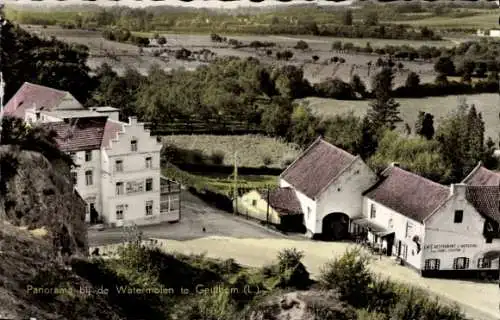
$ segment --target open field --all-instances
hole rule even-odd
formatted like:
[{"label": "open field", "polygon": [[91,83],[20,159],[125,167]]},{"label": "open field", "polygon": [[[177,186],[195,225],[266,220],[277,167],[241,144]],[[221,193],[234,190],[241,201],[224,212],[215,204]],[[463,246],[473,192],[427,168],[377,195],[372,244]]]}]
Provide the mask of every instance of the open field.
[{"label": "open field", "polygon": [[[234,179],[230,175],[222,176],[218,174],[207,175],[195,174],[183,171],[169,164],[166,168],[162,170],[164,175],[180,183],[185,186],[194,188],[197,192],[210,191],[221,195],[230,196],[234,191]],[[263,188],[269,186],[277,186],[278,180],[276,176],[256,175],[238,175],[237,186],[240,188],[249,190]]]},{"label": "open field", "polygon": [[495,10],[488,10],[488,12],[482,12],[479,14],[466,17],[455,18],[447,17],[427,17],[423,19],[420,19],[404,21],[405,24],[416,26],[426,26],[432,28],[476,28],[487,29],[494,28],[498,27],[498,18],[500,14],[500,8]]},{"label": "open field", "polygon": [[[419,111],[424,111],[433,114],[435,118],[435,128],[439,122],[440,118],[444,117],[454,110],[455,110],[458,104],[458,96],[446,96],[444,97],[432,97],[417,99],[396,99],[400,104],[400,109],[404,122],[406,122],[413,128],[415,122]],[[474,104],[479,112],[481,112],[485,123],[485,134],[487,138],[489,136],[497,142],[499,136],[500,120],[499,116],[500,110],[500,95],[496,94],[478,94],[465,96],[469,105]],[[351,111],[358,116],[363,116],[369,107],[369,101],[346,101],[318,98],[307,98],[310,108],[319,114],[329,116],[347,113]]]},{"label": "open field", "polygon": [[[162,137],[165,144],[170,144],[176,147],[188,150],[200,150],[205,156],[209,157],[215,153],[220,153],[224,156],[223,165],[234,165],[234,153],[237,152],[237,160],[238,166],[245,167],[261,167],[265,165],[269,167],[282,168],[285,162],[295,159],[301,150],[295,145],[269,137],[258,135],[228,136],[206,135],[174,135]],[[267,164],[264,160],[269,161]]]},{"label": "open field", "polygon": [[[343,254],[353,244],[342,242],[320,242],[304,240],[280,239],[238,239],[230,237],[212,236],[189,241],[157,240],[163,249],[169,252],[178,252],[186,254],[201,254],[206,253],[207,257],[226,259],[231,258],[242,264],[255,267],[260,267],[274,262],[279,251],[288,248],[295,248],[305,253],[303,262],[313,278],[317,278],[323,266],[330,260]],[[430,293],[441,297],[447,302],[454,302],[459,304],[472,320],[491,320],[498,319],[498,286],[493,283],[482,283],[465,281],[422,278],[414,271],[396,264],[392,259],[383,257],[372,260],[371,269],[382,277],[424,289]],[[112,251],[113,246],[105,248]]]},{"label": "open field", "polygon": [[[349,54],[343,54],[330,51],[331,45],[335,40],[355,43],[357,45],[364,45],[368,42],[374,47],[390,44],[407,44],[417,46],[425,45],[448,46],[454,46],[454,41],[407,41],[376,39],[356,39],[321,37],[263,36],[238,36],[230,37],[246,43],[256,40],[274,42],[278,45],[273,51],[289,49],[294,53],[294,57],[288,62],[278,61],[273,57],[266,56],[265,49],[257,50],[249,48],[234,49],[225,44],[216,44],[211,41],[209,35],[181,34],[161,34],[167,38],[166,49],[174,50],[184,48],[194,51],[208,49],[220,56],[256,57],[263,62],[276,65],[291,64],[303,66],[305,77],[314,84],[333,76],[349,82],[349,76],[352,66],[356,66],[355,71],[366,83],[370,87],[367,63],[377,59],[377,55]],[[95,68],[103,63],[107,63],[120,73],[127,67],[137,68],[140,72],[145,74],[154,64],[165,70],[181,68],[189,70],[207,63],[199,60],[179,60],[172,57],[162,58],[151,55],[152,49],[145,49],[144,54],[140,55],[137,46],[105,40],[98,31],[70,30],[52,26],[45,28],[38,26],[23,26],[28,30],[42,36],[54,36],[59,39],[68,42],[82,44],[88,46],[91,54],[88,63],[91,68]],[[396,86],[403,84],[409,72],[414,71],[418,72],[422,82],[432,82],[435,77],[432,63],[412,62],[403,62],[405,68],[396,74],[395,81]],[[345,58],[346,62],[333,72],[336,67],[332,64],[311,63],[313,55],[317,55],[320,62],[336,56]],[[293,49],[298,40],[304,40],[309,43],[310,49],[305,51]],[[107,57],[106,53],[112,53],[116,58]]]}]

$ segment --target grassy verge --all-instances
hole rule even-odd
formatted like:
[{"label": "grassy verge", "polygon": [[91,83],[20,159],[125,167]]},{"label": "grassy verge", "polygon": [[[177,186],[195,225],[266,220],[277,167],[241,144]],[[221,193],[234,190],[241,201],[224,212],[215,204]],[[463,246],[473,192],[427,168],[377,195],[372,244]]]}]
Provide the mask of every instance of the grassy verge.
[{"label": "grassy verge", "polygon": [[[209,191],[230,197],[234,189],[234,181],[233,177],[226,176],[224,177],[216,173],[212,173],[208,175],[204,173],[203,175],[183,171],[170,164],[162,170],[164,175],[179,182],[185,186],[194,188],[197,192]],[[278,184],[277,177],[273,176],[265,176],[247,175],[245,176],[238,176],[237,184],[238,188],[246,190],[261,188],[263,188],[269,185],[274,186]]]}]

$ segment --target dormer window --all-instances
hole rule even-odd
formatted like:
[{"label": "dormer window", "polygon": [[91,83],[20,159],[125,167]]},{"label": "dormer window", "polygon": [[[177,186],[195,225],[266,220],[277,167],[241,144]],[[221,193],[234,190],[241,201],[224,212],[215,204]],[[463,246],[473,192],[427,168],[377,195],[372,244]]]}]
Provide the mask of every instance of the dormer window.
[{"label": "dormer window", "polygon": [[133,152],[137,152],[137,141],[138,140],[134,139],[132,140],[131,141],[131,151]]}]

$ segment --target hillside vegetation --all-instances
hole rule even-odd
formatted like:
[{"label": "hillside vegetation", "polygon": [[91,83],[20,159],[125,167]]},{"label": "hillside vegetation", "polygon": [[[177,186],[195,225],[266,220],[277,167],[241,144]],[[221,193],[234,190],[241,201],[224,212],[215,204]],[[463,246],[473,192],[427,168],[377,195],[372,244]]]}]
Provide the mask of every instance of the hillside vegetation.
[{"label": "hillside vegetation", "polygon": [[[363,4],[353,9],[342,7],[292,6],[279,10],[247,10],[231,11],[179,9],[173,11],[171,7],[155,7],[143,9],[133,9],[124,7],[102,10],[91,6],[74,8],[70,7],[52,11],[23,8],[12,6],[7,12],[9,18],[24,24],[64,25],[78,28],[101,27],[113,25],[135,31],[143,31],[210,32],[266,34],[321,34],[331,36],[339,36],[339,32],[357,32],[345,26],[366,24],[367,17],[376,13],[379,21],[388,24],[400,24],[422,26],[429,24],[438,27],[464,30],[481,26],[491,28],[491,17],[496,13],[491,10],[499,10],[494,3],[467,4],[457,3],[428,3]],[[418,37],[431,39],[427,36],[423,36],[408,29],[404,34],[389,31],[393,29],[388,25],[382,38],[414,39]],[[348,9],[352,10],[351,24],[346,24],[345,14]],[[371,31],[365,27],[363,38]]]}]

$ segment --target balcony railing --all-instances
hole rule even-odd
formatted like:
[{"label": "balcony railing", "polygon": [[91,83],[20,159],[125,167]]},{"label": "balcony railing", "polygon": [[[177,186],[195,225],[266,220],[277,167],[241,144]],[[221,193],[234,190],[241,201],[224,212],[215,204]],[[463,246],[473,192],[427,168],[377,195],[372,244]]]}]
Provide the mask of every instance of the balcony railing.
[{"label": "balcony railing", "polygon": [[160,182],[161,180],[160,190],[160,194],[165,194],[180,193],[181,189],[181,185],[180,184],[176,182],[163,177],[161,177]]}]

